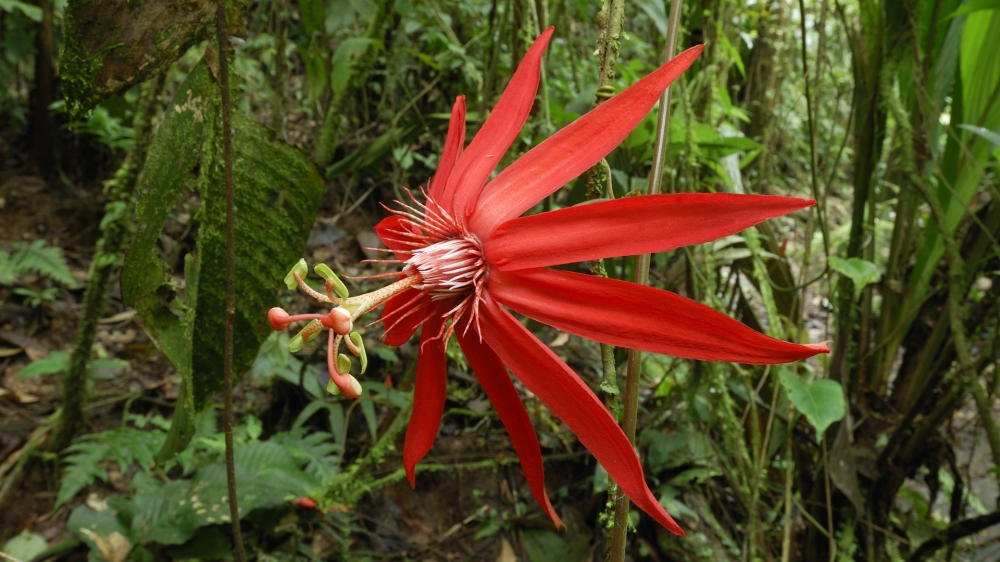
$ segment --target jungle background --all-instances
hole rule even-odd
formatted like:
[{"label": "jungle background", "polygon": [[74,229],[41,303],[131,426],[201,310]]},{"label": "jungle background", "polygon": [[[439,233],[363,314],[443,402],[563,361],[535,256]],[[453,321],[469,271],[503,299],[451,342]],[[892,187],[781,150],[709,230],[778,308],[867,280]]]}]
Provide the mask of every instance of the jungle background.
[{"label": "jungle background", "polygon": [[[235,145],[237,315],[235,336],[234,455],[246,556],[255,560],[528,560],[535,562],[603,559],[609,534],[607,475],[540,402],[521,389],[545,455],[547,489],[568,528],[558,533],[531,497],[505,431],[455,346],[450,347],[448,402],[439,436],[411,491],[398,453],[410,406],[417,346],[385,347],[377,325],[363,333],[369,358],[360,400],[327,395],[322,345],[291,355],[286,333],[272,333],[264,318],[271,305],[304,312],[316,304],[283,287],[282,277],[301,256],[351,276],[379,272],[379,265],[359,264],[379,242],[372,229],[388,204],[433,175],[454,98],[466,95],[470,139],[539,30],[555,25],[533,113],[501,167],[661,64],[671,20],[677,25],[677,50],[704,42],[707,51],[673,86],[662,190],[795,195],[817,199],[819,205],[722,240],[653,256],[650,284],[694,298],[773,336],[801,342],[831,341],[831,355],[769,368],[643,355],[637,445],[651,488],[688,534],[677,538],[635,511],[626,554],[632,561],[1000,560],[1000,425],[997,420],[1000,236],[1000,3],[995,0],[679,0],[673,21],[670,2],[569,0],[271,0],[228,3],[226,39]],[[221,341],[225,306],[223,173],[216,4],[202,0],[0,0],[0,546],[13,560],[214,560],[234,558],[225,494]],[[649,183],[657,109],[606,159],[615,197],[641,196]],[[611,404],[620,396],[597,344],[532,322],[527,325]],[[535,209],[565,208],[599,196],[604,182],[585,175]],[[636,258],[605,260],[608,276],[633,280]],[[352,292],[378,286],[374,281],[347,281]],[[623,373],[627,350],[611,350],[615,363]]]}]

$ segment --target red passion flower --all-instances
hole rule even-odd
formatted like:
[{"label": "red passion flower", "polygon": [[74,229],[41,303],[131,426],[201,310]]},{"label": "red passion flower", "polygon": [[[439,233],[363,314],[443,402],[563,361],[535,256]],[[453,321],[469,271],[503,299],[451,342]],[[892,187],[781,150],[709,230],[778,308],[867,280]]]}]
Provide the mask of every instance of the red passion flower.
[{"label": "red passion flower", "polygon": [[573,431],[635,505],[673,533],[684,533],[649,490],[635,450],[601,401],[571,369],[507,310],[511,310],[567,332],[608,344],[690,359],[758,364],[786,363],[830,351],[823,345],[800,345],[770,338],[706,306],[673,293],[623,281],[547,268],[551,266],[614,256],[661,252],[734,234],[763,221],[810,206],[816,202],[791,197],[693,193],[622,198],[522,217],[520,215],[608,155],[648,113],[668,85],[693,63],[704,47],[694,46],[541,143],[491,179],[492,172],[519,133],[533,105],[540,74],[540,60],[554,30],[549,27],[532,45],[476,137],[465,147],[465,100],[460,96],[454,104],[443,152],[422,203],[414,199],[377,225],[376,231],[396,260],[380,260],[401,265],[397,282],[372,293],[352,298],[326,265],[316,269],[327,280],[325,296],[303,284],[304,261],[286,279],[291,289],[297,284],[321,301],[336,305],[329,314],[291,316],[276,308],[268,315],[275,330],[299,320],[312,320],[292,342],[296,348],[328,326],[330,382],[348,397],[357,397],[362,387],[350,373],[350,357],[336,354],[341,341],[366,364],[359,334],[351,332],[355,319],[384,303],[385,343],[401,346],[422,326],[413,405],[403,453],[405,472],[413,485],[416,467],[436,439],[446,399],[446,341],[454,333],[474,372],[508,432],[533,495],[556,525],[562,525],[545,492],[542,458],[535,431],[507,369]]}]

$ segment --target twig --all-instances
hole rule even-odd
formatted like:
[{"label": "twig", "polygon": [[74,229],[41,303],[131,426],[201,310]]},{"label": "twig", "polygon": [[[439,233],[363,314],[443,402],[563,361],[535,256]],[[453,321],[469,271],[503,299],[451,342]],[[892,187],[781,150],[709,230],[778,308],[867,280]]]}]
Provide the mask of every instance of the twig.
[{"label": "twig", "polygon": [[225,455],[229,506],[236,560],[242,562],[246,560],[242,539],[236,489],[232,419],[232,384],[235,310],[235,244],[233,166],[230,87],[228,62],[226,0],[216,0],[217,5],[216,20],[219,66],[225,191],[226,231],[226,249],[225,332],[223,360]]},{"label": "twig", "polygon": [[22,562],[22,561],[1,551],[0,552],[0,558],[2,558],[11,562]]},{"label": "twig", "polygon": [[27,442],[22,448],[11,455],[0,467],[0,478],[9,471],[9,475],[0,485],[0,508],[4,505],[10,493],[18,482],[23,472],[24,468],[34,452],[45,440],[54,423],[58,421],[59,411],[49,417],[45,423],[35,429],[29,437]]},{"label": "twig", "polygon": [[792,441],[794,421],[794,407],[789,403],[789,409],[788,424],[785,439],[785,454],[784,509],[783,532],[781,558],[781,562],[789,562],[791,554],[792,514],[792,510],[794,499],[792,469],[793,465],[792,450]]},{"label": "twig", "polygon": [[1000,510],[974,518],[960,521],[951,525],[943,532],[921,544],[906,561],[908,562],[922,562],[930,557],[941,548],[996,524],[1000,524]]},{"label": "twig", "polygon": [[829,543],[829,560],[832,562],[837,559],[837,544],[834,532],[834,524],[832,506],[830,469],[827,448],[827,444],[828,440],[823,439],[822,446],[826,507],[828,530],[827,536]]}]

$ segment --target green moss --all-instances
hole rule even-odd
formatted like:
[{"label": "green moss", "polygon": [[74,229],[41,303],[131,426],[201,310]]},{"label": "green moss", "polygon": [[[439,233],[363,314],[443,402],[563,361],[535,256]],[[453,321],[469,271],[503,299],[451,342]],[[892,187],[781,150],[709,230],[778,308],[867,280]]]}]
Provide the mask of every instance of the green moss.
[{"label": "green moss", "polygon": [[103,66],[100,54],[91,55],[81,41],[79,33],[75,31],[72,18],[68,18],[66,40],[64,50],[60,58],[62,88],[64,93],[68,110],[72,119],[79,119],[96,104],[99,99],[98,89],[94,83],[100,74]]}]

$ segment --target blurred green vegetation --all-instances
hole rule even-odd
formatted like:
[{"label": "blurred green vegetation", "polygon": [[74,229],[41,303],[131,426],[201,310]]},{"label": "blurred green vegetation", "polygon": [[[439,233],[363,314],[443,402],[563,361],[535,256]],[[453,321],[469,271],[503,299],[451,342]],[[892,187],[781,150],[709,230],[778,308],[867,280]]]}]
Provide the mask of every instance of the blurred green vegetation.
[{"label": "blurred green vegetation", "polygon": [[[653,256],[651,284],[703,302],[775,337],[801,342],[831,341],[832,355],[769,368],[645,356],[637,440],[651,486],[689,534],[680,539],[640,520],[628,552],[636,560],[983,560],[1000,558],[994,525],[999,523],[1000,433],[996,411],[1000,341],[1000,182],[1000,3],[992,0],[704,0],[683,2],[678,48],[706,43],[703,57],[674,84],[663,191],[777,194],[816,198],[818,206],[719,241]],[[533,113],[501,168],[592,107],[597,89],[598,0],[298,0],[272,0],[232,4],[246,26],[232,37],[235,111],[255,121],[252,154],[291,155],[260,182],[326,181],[325,196],[294,195],[302,217],[321,216],[312,236],[327,236],[325,259],[355,259],[335,242],[372,227],[389,202],[433,176],[454,97],[466,95],[470,139],[535,36],[550,24],[556,28]],[[204,299],[190,265],[219,224],[221,210],[190,195],[219,167],[212,141],[169,137],[171,112],[193,99],[185,81],[212,66],[214,47],[196,32],[171,52],[145,141],[134,138],[141,86],[129,86],[83,115],[67,115],[59,78],[80,58],[60,58],[94,29],[72,23],[89,2],[0,0],[0,185],[17,174],[44,176],[51,191],[79,184],[97,193],[137,144],[150,147],[156,170],[169,170],[182,142],[191,151],[178,169],[136,182],[142,228],[158,179],[175,199],[158,203],[169,233],[138,232],[165,275],[143,293],[163,306],[140,310],[152,338],[161,343],[168,323],[179,331],[196,309],[220,312],[221,300],[184,304],[185,294]],[[376,533],[350,511],[294,517],[289,499],[309,493],[339,507],[403,480],[392,445],[407,416],[415,353],[378,345],[376,329],[365,333],[375,374],[359,403],[323,395],[314,375],[325,369],[320,355],[292,357],[258,329],[243,351],[245,364],[263,341],[249,377],[256,386],[293,389],[294,399],[274,389],[269,410],[294,412],[265,418],[249,404],[242,404],[236,460],[278,479],[247,482],[256,489],[253,552],[258,560],[306,558],[375,559]],[[59,504],[108,473],[96,463],[114,461],[130,483],[113,499],[114,517],[77,502],[68,526],[97,559],[113,559],[120,550],[105,539],[117,531],[133,560],[221,557],[228,529],[188,508],[165,512],[167,491],[219,485],[218,434],[204,415],[180,406],[172,428],[160,417],[148,431],[126,411],[117,429],[85,432],[62,454]],[[596,508],[561,536],[538,528],[536,506],[515,502],[471,511],[476,540],[514,539],[517,552],[535,562],[587,555],[579,540],[604,550]],[[621,90],[662,64],[669,1],[627,1],[614,89]],[[3,298],[34,307],[57,300],[53,288],[38,289],[35,273],[64,284],[73,281],[53,248],[0,239]],[[584,504],[606,491],[607,477],[545,410],[528,403],[545,454],[575,463],[586,484],[549,474],[557,507]],[[607,158],[616,197],[642,194],[649,182],[656,110]],[[491,414],[481,393],[456,362],[445,421],[470,440],[483,439]],[[529,323],[600,394],[601,359],[596,345]],[[531,212],[575,205],[586,200],[586,177],[578,178]],[[199,410],[221,379],[214,354],[194,374],[211,382],[197,394]],[[634,279],[635,258],[606,259],[609,277]],[[285,254],[303,246],[306,225],[286,225]],[[31,249],[47,251],[52,270],[16,261]],[[156,450],[176,453],[191,444],[177,461],[150,465]],[[499,470],[512,460],[496,458],[458,465]],[[266,301],[281,283],[257,288],[254,303]],[[170,333],[199,354],[203,340]],[[14,547],[40,550],[36,540],[21,534]],[[455,470],[431,455],[427,471]],[[330,547],[316,551],[314,532],[327,534]],[[341,262],[342,271],[363,275],[370,271]],[[23,458],[51,458],[34,445]],[[155,82],[137,73],[120,83]],[[4,541],[18,533],[0,528]],[[156,530],[141,523],[156,516]]]}]

